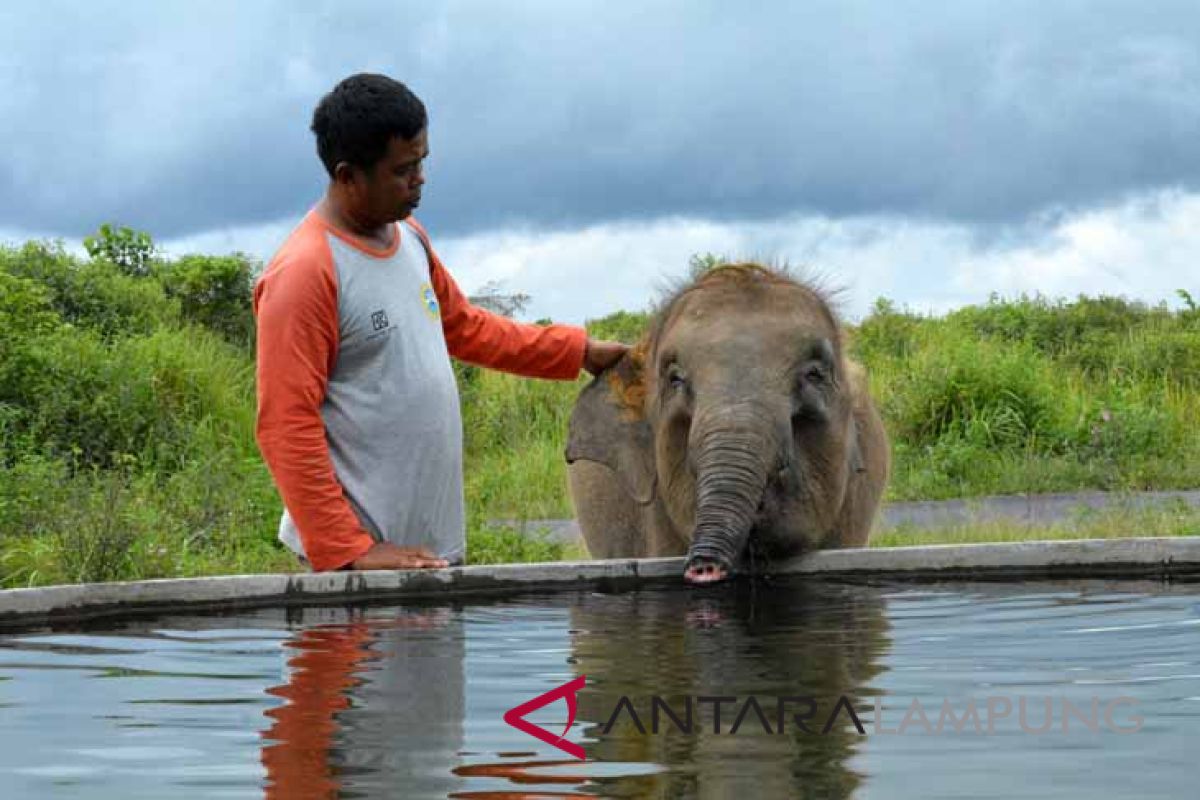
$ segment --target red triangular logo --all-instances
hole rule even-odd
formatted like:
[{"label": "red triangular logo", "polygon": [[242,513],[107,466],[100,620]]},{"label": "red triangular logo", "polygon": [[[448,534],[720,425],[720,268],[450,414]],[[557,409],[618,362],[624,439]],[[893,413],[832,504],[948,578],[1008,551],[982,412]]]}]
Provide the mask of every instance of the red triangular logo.
[{"label": "red triangular logo", "polygon": [[[576,715],[577,707],[576,693],[585,686],[586,676],[582,675],[564,684],[507,711],[503,717],[505,722],[521,731],[557,748],[582,761],[586,756],[582,747],[563,738],[572,725]],[[562,736],[556,736],[549,731],[524,719],[525,716],[559,699],[564,697],[568,705],[569,717]]]}]

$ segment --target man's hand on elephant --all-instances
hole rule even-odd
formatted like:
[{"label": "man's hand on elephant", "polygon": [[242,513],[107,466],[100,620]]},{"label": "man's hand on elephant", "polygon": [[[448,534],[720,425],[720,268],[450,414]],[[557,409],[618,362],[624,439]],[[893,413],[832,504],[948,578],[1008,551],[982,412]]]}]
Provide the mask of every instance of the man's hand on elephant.
[{"label": "man's hand on elephant", "polygon": [[619,342],[596,340],[588,338],[583,365],[586,371],[593,375],[597,375],[601,372],[617,363],[630,350],[629,346]]},{"label": "man's hand on elephant", "polygon": [[378,542],[358,559],[351,563],[351,567],[356,570],[411,569],[429,569],[444,568],[448,566],[448,561],[439,558],[428,549],[416,547],[402,547],[386,542]]}]

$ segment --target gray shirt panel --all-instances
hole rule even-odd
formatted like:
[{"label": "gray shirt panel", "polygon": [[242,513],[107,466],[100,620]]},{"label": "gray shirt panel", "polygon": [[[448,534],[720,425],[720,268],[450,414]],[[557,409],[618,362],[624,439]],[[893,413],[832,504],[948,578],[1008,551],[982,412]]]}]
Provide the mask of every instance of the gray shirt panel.
[{"label": "gray shirt panel", "polygon": [[[403,546],[423,546],[454,563],[465,556],[465,521],[462,468],[462,426],[458,392],[441,324],[440,309],[430,279],[428,255],[413,229],[402,223],[398,249],[389,257],[375,257],[328,233],[338,286],[339,350],[321,408],[332,464],[349,502],[366,530],[379,540]],[[304,554],[297,531],[286,509],[280,527],[280,539],[298,554]]]}]

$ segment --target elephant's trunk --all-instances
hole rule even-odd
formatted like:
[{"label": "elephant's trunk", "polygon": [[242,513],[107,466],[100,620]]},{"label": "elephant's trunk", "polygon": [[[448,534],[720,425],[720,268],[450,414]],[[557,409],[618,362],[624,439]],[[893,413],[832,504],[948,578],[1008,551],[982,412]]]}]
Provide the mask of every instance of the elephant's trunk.
[{"label": "elephant's trunk", "polygon": [[771,427],[763,418],[765,409],[749,409],[744,413],[728,418],[717,428],[708,430],[695,442],[696,504],[694,536],[688,555],[688,577],[692,578],[696,569],[710,570],[714,580],[725,577],[746,545],[766,488],[769,470],[775,459],[776,447],[769,433]]}]

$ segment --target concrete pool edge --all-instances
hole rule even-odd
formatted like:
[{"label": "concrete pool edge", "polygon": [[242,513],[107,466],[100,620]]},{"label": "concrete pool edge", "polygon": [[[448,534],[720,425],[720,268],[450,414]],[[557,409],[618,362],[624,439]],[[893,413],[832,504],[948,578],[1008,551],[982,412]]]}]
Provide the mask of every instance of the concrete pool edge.
[{"label": "concrete pool edge", "polygon": [[[393,571],[250,575],[71,585],[0,591],[0,628],[24,627],[49,622],[68,622],[135,614],[344,603],[570,589],[592,585],[681,581],[683,558],[617,560],[473,566],[431,571]],[[822,551],[772,566],[771,574],[806,574],[825,578],[911,580],[1010,580],[1056,578],[1200,579],[1200,540],[1199,536],[945,545]]]}]

